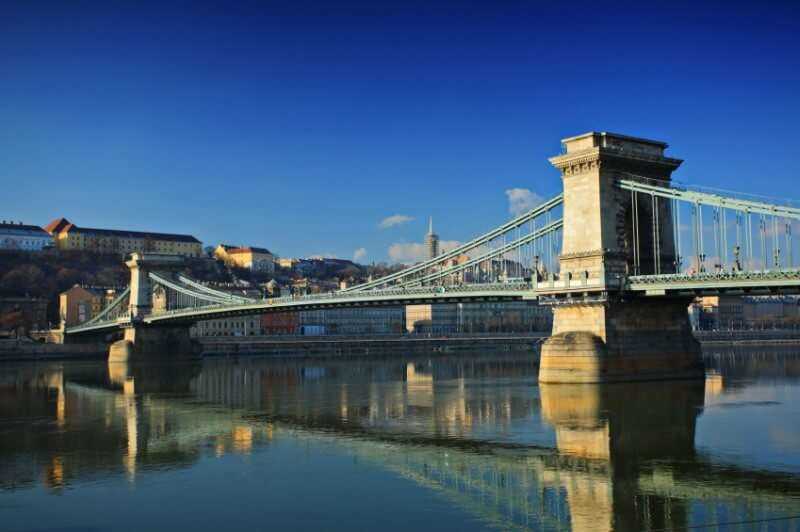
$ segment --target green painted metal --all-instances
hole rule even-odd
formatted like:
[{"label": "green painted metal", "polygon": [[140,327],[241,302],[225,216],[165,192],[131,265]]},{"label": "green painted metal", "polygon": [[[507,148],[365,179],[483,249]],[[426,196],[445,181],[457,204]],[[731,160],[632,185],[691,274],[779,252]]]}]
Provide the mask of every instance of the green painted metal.
[{"label": "green painted metal", "polygon": [[621,180],[617,183],[624,190],[629,190],[653,195],[664,198],[675,199],[697,204],[705,205],[758,214],[772,215],[787,218],[800,220],[800,209],[784,206],[723,196],[715,194],[694,191],[674,186],[670,187],[658,186],[630,180]]},{"label": "green painted metal", "polygon": [[105,322],[104,318],[109,315],[113,311],[118,309],[118,308],[130,293],[130,287],[128,287],[117,297],[104,309],[96,316],[80,325],[89,326],[102,322]]},{"label": "green painted metal", "polygon": [[762,289],[766,291],[772,290],[798,292],[800,288],[800,269],[781,269],[775,270],[729,272],[685,274],[675,274],[632,276],[627,279],[626,289],[635,292],[646,292],[654,295],[679,291],[699,291],[711,293],[719,293],[740,290],[747,292]]},{"label": "green painted metal", "polygon": [[206,293],[210,295],[242,303],[257,301],[252,298],[248,298],[243,296],[239,296],[225,292],[213,289],[189,278],[183,275],[179,275],[178,280],[189,287],[198,291]]},{"label": "green painted metal", "polygon": [[187,296],[196,298],[199,300],[211,303],[230,304],[234,304],[231,299],[222,297],[215,296],[202,292],[192,290],[175,282],[173,282],[155,273],[151,272],[148,274],[150,279],[161,285]]},{"label": "green painted metal", "polygon": [[539,238],[560,230],[563,226],[563,220],[559,219],[549,224],[530,234],[515,240],[501,247],[469,260],[463,264],[450,267],[434,273],[399,284],[399,286],[411,286],[437,280],[462,271],[486,261],[502,256],[515,249],[521,246],[532,242]]},{"label": "green painted metal", "polygon": [[[372,305],[387,306],[418,302],[446,302],[453,300],[521,299],[531,295],[532,286],[528,283],[495,283],[491,284],[462,285],[454,287],[443,287],[431,286],[416,288],[397,288],[350,293],[336,292],[321,294],[264,299],[244,304],[232,304],[228,302],[221,302],[193,308],[170,310],[157,314],[152,314],[144,318],[144,323],[154,323],[192,319],[214,319],[228,315],[257,314],[268,311],[349,306]],[[68,329],[66,334],[73,334],[119,327],[130,322],[121,323],[117,320],[109,320],[105,322],[94,324],[90,327],[80,326]]]},{"label": "green painted metal", "polygon": [[521,226],[537,217],[542,215],[554,209],[563,203],[563,195],[559,194],[528,212],[480,236],[465,244],[431,259],[396,273],[365,283],[341,290],[344,292],[364,291],[382,286],[388,283],[423,272],[429,268],[449,259],[457,257],[472,249],[479,247],[511,230]]}]

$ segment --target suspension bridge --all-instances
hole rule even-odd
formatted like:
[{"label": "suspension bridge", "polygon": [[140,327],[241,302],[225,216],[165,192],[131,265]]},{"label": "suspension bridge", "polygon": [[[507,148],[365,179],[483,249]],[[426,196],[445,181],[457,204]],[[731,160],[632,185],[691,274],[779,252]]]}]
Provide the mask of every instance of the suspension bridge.
[{"label": "suspension bridge", "polygon": [[685,307],[696,295],[800,293],[800,269],[794,264],[798,255],[793,237],[800,209],[776,200],[678,185],[670,177],[683,161],[665,155],[666,143],[616,134],[593,132],[562,140],[563,152],[549,160],[562,174],[563,192],[521,215],[457,247],[398,272],[331,293],[255,299],[215,289],[184,275],[182,258],[162,255],[133,254],[127,262],[131,272],[131,285],[92,320],[63,331],[69,339],[116,330],[124,330],[124,339],[112,346],[111,354],[126,359],[135,352],[162,352],[189,347],[188,326],[195,321],[245,315],[337,307],[380,306],[485,301],[533,300],[554,307],[553,336],[543,345],[540,374],[542,382],[585,382],[698,376],[702,374],[698,345],[690,333]]}]

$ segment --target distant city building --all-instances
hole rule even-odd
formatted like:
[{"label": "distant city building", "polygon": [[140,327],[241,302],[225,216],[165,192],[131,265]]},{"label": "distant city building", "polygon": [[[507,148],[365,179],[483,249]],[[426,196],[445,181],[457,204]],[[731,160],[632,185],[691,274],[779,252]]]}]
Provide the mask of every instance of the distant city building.
[{"label": "distant city building", "polygon": [[782,328],[795,328],[800,326],[800,297],[796,296],[705,296],[696,298],[689,308],[689,317],[693,328],[701,330],[740,330]]},{"label": "distant city building", "polygon": [[259,316],[236,317],[198,322],[191,333],[196,336],[217,337],[229,336],[292,335],[312,336],[335,335],[398,335],[408,332],[422,334],[496,333],[549,332],[552,327],[552,312],[550,307],[541,306],[533,302],[497,302],[375,307],[336,308],[287,312],[266,313]]},{"label": "distant city building", "polygon": [[15,223],[3,220],[0,224],[0,250],[10,250],[39,251],[53,245],[53,237],[40,227],[32,225],[25,225],[21,222]]},{"label": "distant city building", "polygon": [[317,279],[301,278],[292,281],[291,294],[298,296],[331,292],[338,290],[338,282],[331,280],[323,280]]},{"label": "distant city building", "polygon": [[62,217],[53,221],[44,228],[54,239],[56,248],[63,250],[76,250],[107,254],[126,254],[136,252],[146,252],[177,255],[189,257],[200,257],[202,253],[202,245],[200,241],[191,235],[186,235],[106,229],[85,228],[79,227]]},{"label": "distant city building", "polygon": [[238,337],[263,335],[260,316],[253,316],[245,316],[203,321],[197,322],[190,330],[190,334],[195,337],[212,337],[233,336]]},{"label": "distant city building", "polygon": [[[200,321],[190,328],[190,334],[195,337],[216,336],[255,336],[263,334],[259,315],[241,316]],[[240,281],[236,283],[202,283],[206,286],[215,290],[226,292],[232,295],[256,299],[260,299],[262,295],[260,288],[249,287],[249,283]],[[153,307],[170,308],[178,303],[172,300],[162,303],[160,297],[176,298],[173,292],[155,292],[154,294]]]},{"label": "distant city building", "polygon": [[406,305],[405,316],[406,330],[411,333],[436,334],[511,332],[519,333],[539,331],[543,332],[550,331],[552,327],[552,312],[550,307],[541,306],[534,302],[521,301],[517,302],[498,302],[460,303],[429,305]]},{"label": "distant city building", "polygon": [[402,334],[404,327],[405,311],[402,306],[394,307],[338,308],[303,311],[299,312],[298,334],[309,335],[373,335]]},{"label": "distant city building", "polygon": [[428,253],[428,258],[430,259],[434,258],[439,255],[440,250],[439,247],[439,236],[433,232],[432,216],[429,219],[429,228],[425,238],[425,242]]},{"label": "distant city building", "polygon": [[269,281],[261,285],[264,292],[264,296],[267,297],[274,298],[291,295],[291,291],[289,287],[281,286],[274,278]]},{"label": "distant city building", "polygon": [[116,289],[85,287],[76,285],[71,288],[63,292],[59,296],[59,315],[62,323],[67,327],[71,327],[86,322],[101,312],[103,308],[113,300],[116,295]]},{"label": "distant city building", "polygon": [[268,249],[256,247],[244,246],[233,246],[221,244],[214,250],[214,256],[229,266],[247,269],[254,271],[269,273],[273,273],[275,269],[274,255]]},{"label": "distant city building", "polygon": [[213,256],[217,259],[226,263],[227,265],[228,257],[228,251],[236,248],[239,246],[235,246],[221,243],[214,249]]},{"label": "distant city building", "polygon": [[282,268],[292,269],[297,264],[300,262],[300,259],[294,258],[277,258],[276,261],[278,265]]},{"label": "distant city building", "polygon": [[299,322],[299,316],[297,312],[274,312],[261,315],[261,326],[262,330],[265,335],[292,335],[297,334]]}]

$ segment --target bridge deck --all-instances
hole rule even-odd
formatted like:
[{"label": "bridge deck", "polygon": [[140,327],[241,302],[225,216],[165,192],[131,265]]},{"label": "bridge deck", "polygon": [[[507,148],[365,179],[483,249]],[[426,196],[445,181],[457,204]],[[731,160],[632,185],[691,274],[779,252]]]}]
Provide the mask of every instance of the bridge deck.
[{"label": "bridge deck", "polygon": [[[341,292],[265,299],[244,303],[222,303],[155,313],[144,317],[143,322],[149,324],[196,321],[265,313],[347,307],[380,306],[491,301],[533,300],[542,296],[567,295],[586,292],[619,291],[650,296],[685,295],[759,295],[800,293],[800,269],[757,271],[632,276],[616,285],[601,285],[584,281],[553,280],[535,283],[468,284],[449,287],[433,286],[413,288],[399,288],[353,292]],[[72,334],[102,331],[130,325],[131,321],[128,316],[70,328],[65,332]]]},{"label": "bridge deck", "polygon": [[[270,298],[244,304],[221,304],[174,310],[148,315],[142,321],[149,324],[179,322],[188,322],[270,312],[295,311],[343,307],[380,306],[396,306],[412,304],[473,302],[480,301],[506,301],[536,298],[529,283],[499,283],[495,284],[465,285],[453,287],[439,287],[405,288],[356,292],[337,292],[294,297]],[[87,326],[79,326],[68,329],[67,334],[101,331],[131,324],[129,317],[95,323]]]}]

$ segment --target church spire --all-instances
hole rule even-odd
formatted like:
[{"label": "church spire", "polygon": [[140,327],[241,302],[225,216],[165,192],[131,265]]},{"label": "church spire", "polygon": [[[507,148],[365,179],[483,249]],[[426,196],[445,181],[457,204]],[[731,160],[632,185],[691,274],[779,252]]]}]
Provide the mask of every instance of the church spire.
[{"label": "church spire", "polygon": [[433,258],[439,255],[439,237],[433,232],[433,228],[432,215],[429,219],[429,227],[427,235],[425,236],[425,240],[428,251],[428,257]]}]

